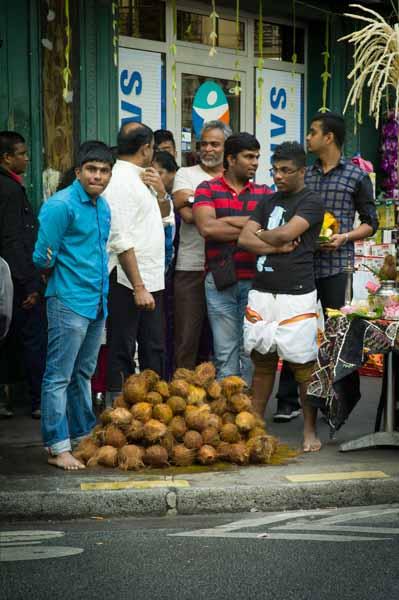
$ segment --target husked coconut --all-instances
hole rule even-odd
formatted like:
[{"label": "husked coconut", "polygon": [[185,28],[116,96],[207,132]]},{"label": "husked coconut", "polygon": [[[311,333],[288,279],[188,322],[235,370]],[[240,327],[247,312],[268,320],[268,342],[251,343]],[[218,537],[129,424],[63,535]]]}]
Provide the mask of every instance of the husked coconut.
[{"label": "husked coconut", "polygon": [[221,381],[222,391],[226,398],[230,399],[233,394],[242,392],[246,385],[245,381],[241,378],[237,376],[228,376]]},{"label": "husked coconut", "polygon": [[249,430],[248,437],[249,439],[255,437],[262,436],[266,434],[266,430],[265,427],[263,427],[255,426],[250,432]]},{"label": "husked coconut", "polygon": [[132,415],[128,409],[122,408],[115,408],[111,413],[111,423],[124,430],[128,429],[132,419]]},{"label": "husked coconut", "polygon": [[199,449],[203,444],[203,440],[201,435],[198,431],[190,430],[189,429],[184,436],[184,444],[187,448],[192,449]]},{"label": "husked coconut", "polygon": [[178,444],[173,448],[172,455],[172,460],[175,465],[180,466],[189,466],[193,464],[195,459],[196,453],[195,449],[189,449],[183,444]]},{"label": "husked coconut", "polygon": [[243,411],[238,413],[236,417],[235,422],[238,428],[242,432],[247,432],[255,427],[256,420],[253,414],[247,411]]},{"label": "husked coconut", "polygon": [[208,427],[204,429],[201,433],[203,440],[204,444],[206,445],[210,445],[214,447],[218,446],[220,442],[220,437],[218,431],[215,427],[209,426]]},{"label": "husked coconut", "polygon": [[184,412],[186,408],[186,402],[182,397],[176,396],[170,396],[167,401],[167,405],[172,409],[173,414],[179,414],[184,413]]},{"label": "husked coconut", "polygon": [[213,399],[219,399],[222,393],[222,389],[220,383],[215,380],[214,380],[206,388],[208,396]]},{"label": "husked coconut", "polygon": [[230,455],[230,449],[231,445],[227,442],[221,441],[217,448],[217,457],[221,460],[228,460]]},{"label": "husked coconut", "polygon": [[151,443],[154,443],[161,439],[166,433],[167,429],[166,425],[158,420],[154,419],[151,419],[145,423],[143,429],[143,436],[145,440]]},{"label": "husked coconut", "polygon": [[160,445],[164,448],[165,448],[167,452],[169,457],[173,455],[172,454],[174,448],[176,444],[176,441],[173,435],[170,430],[167,430],[167,431],[160,441]]},{"label": "husked coconut", "polygon": [[153,407],[153,415],[155,419],[157,419],[163,423],[168,424],[171,420],[173,417],[173,413],[170,407],[166,404],[159,404]]},{"label": "husked coconut", "polygon": [[85,463],[94,456],[98,449],[98,445],[95,442],[92,437],[87,437],[80,441],[73,454],[77,459],[82,461]]},{"label": "husked coconut", "polygon": [[162,395],[156,391],[153,391],[148,393],[146,397],[146,401],[154,406],[158,404],[162,404],[164,400]]},{"label": "husked coconut", "polygon": [[199,405],[197,406],[203,405],[206,401],[206,392],[203,388],[196,386],[192,384],[189,384],[189,392],[187,398],[187,404],[194,405]]},{"label": "husked coconut", "polygon": [[122,408],[129,409],[129,405],[125,400],[123,394],[120,394],[114,399],[113,404],[113,408]]},{"label": "husked coconut", "polygon": [[223,422],[221,417],[215,414],[211,413],[208,418],[208,427],[214,427],[217,431],[221,431],[220,430],[223,425]]},{"label": "husked coconut", "polygon": [[144,422],[140,421],[137,419],[132,418],[129,428],[126,432],[126,436],[128,441],[131,442],[142,440],[144,435]]},{"label": "husked coconut", "polygon": [[163,398],[168,398],[170,394],[169,389],[168,383],[163,380],[159,380],[156,384],[154,388],[154,391],[158,392]]},{"label": "husked coconut", "polygon": [[160,379],[160,376],[154,370],[148,369],[144,369],[140,374],[140,376],[144,378],[148,383],[150,389],[154,389],[155,386]]},{"label": "husked coconut", "polygon": [[156,467],[162,467],[168,465],[168,454],[167,450],[160,445],[150,445],[145,451],[143,459],[145,464]]},{"label": "husked coconut", "polygon": [[185,434],[187,430],[187,426],[185,420],[182,416],[177,415],[172,418],[168,426],[168,428],[176,439],[181,440]]},{"label": "husked coconut", "polygon": [[179,396],[184,398],[188,398],[187,397],[189,393],[189,384],[186,380],[182,379],[174,379],[170,382],[169,387],[170,395],[174,395]]},{"label": "husked coconut", "polygon": [[190,411],[186,416],[186,423],[189,428],[200,432],[208,426],[209,414],[207,411],[202,411],[199,410],[195,411]]},{"label": "husked coconut", "polygon": [[116,448],[119,448],[125,445],[127,441],[126,437],[124,434],[116,425],[110,424],[105,429],[104,437],[104,441],[105,445],[112,446]]},{"label": "husked coconut", "polygon": [[237,413],[244,411],[250,411],[252,408],[252,403],[250,397],[245,394],[241,393],[237,393],[232,395],[229,401],[229,408],[232,412]]},{"label": "husked coconut", "polygon": [[147,422],[152,416],[153,408],[151,404],[147,402],[138,402],[131,407],[130,411],[133,417],[134,418],[143,422]]},{"label": "husked coconut", "polygon": [[87,464],[88,467],[100,465],[108,467],[116,467],[118,462],[118,448],[108,445],[106,445],[99,448],[94,456],[90,458]]},{"label": "husked coconut", "polygon": [[210,362],[204,362],[197,366],[194,372],[194,381],[197,386],[202,387],[207,387],[215,379],[216,375],[216,370],[214,365]]},{"label": "husked coconut", "polygon": [[250,438],[246,443],[248,449],[250,453],[250,461],[253,463],[266,464],[270,463],[271,458],[274,452],[274,444],[270,438],[272,437],[264,435]]},{"label": "husked coconut", "polygon": [[232,423],[225,423],[227,424],[223,425],[220,431],[220,436],[221,440],[232,444],[239,441],[241,436],[240,435],[239,431],[236,425]]},{"label": "husked coconut", "polygon": [[175,372],[173,377],[174,381],[179,379],[184,380],[190,383],[194,383],[194,371],[188,369],[182,368],[178,368]]},{"label": "husked coconut", "polygon": [[228,460],[234,464],[243,465],[249,463],[250,452],[245,443],[239,442],[231,444],[229,451],[229,455]]},{"label": "husked coconut", "polygon": [[226,411],[222,416],[222,420],[223,424],[228,424],[226,423],[235,424],[235,419],[236,415],[235,414],[228,411]]},{"label": "husked coconut", "polygon": [[113,410],[112,408],[107,408],[101,412],[100,417],[99,417],[102,424],[103,425],[107,425],[111,423],[111,414]]},{"label": "husked coconut", "polygon": [[149,391],[149,385],[148,380],[140,375],[131,375],[126,381],[123,387],[123,391],[125,400],[129,405],[145,401],[146,396]]},{"label": "husked coconut", "polygon": [[217,399],[213,400],[210,404],[211,411],[217,415],[222,416],[227,410],[227,402],[225,398],[221,396]]},{"label": "husked coconut", "polygon": [[144,466],[143,458],[144,454],[144,450],[143,448],[133,444],[130,445],[126,445],[118,450],[118,463],[119,467],[123,470],[138,470]]},{"label": "husked coconut", "polygon": [[209,445],[204,445],[198,450],[197,457],[197,461],[204,465],[208,465],[213,463],[216,461],[217,457],[217,452],[215,448],[213,446]]}]

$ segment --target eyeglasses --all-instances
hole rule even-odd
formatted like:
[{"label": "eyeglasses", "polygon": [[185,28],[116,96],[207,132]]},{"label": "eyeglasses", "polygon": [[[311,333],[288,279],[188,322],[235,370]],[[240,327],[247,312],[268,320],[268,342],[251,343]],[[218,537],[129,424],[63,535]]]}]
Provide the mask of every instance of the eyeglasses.
[{"label": "eyeglasses", "polygon": [[283,176],[289,175],[293,175],[294,174],[300,170],[300,168],[294,169],[290,169],[286,167],[276,168],[277,167],[272,167],[269,171],[270,175],[273,177],[279,173]]}]

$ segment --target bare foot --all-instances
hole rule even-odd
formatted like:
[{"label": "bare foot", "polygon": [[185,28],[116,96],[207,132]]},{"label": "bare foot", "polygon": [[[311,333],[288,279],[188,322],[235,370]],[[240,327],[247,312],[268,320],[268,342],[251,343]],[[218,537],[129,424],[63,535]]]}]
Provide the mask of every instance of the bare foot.
[{"label": "bare foot", "polygon": [[319,452],[322,446],[321,441],[314,435],[309,435],[304,437],[303,451],[306,453],[309,452]]},{"label": "bare foot", "polygon": [[75,470],[84,469],[85,465],[75,458],[69,451],[65,451],[55,456],[49,456],[48,463],[59,468],[66,470]]}]

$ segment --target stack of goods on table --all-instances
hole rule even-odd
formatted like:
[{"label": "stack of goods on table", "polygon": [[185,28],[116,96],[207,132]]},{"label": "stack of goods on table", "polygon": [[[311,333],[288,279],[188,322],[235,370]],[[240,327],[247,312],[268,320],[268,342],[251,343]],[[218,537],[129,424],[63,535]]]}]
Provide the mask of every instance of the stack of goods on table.
[{"label": "stack of goods on table", "polygon": [[[218,383],[215,378],[215,369],[212,363],[203,363],[194,370],[177,369],[170,384],[160,379],[156,373],[150,370],[130,376],[125,382],[122,394],[115,399],[113,407],[104,410],[100,417],[101,424],[96,426],[91,435],[83,440],[73,454],[88,466],[118,467],[124,470],[138,470],[145,467],[188,466],[193,464],[210,465],[218,461],[225,461],[240,465],[251,464],[269,464],[279,447],[277,438],[266,434],[263,420],[254,413],[250,397],[244,393],[245,382],[237,376],[227,377]],[[286,457],[297,455],[287,452]]]}]

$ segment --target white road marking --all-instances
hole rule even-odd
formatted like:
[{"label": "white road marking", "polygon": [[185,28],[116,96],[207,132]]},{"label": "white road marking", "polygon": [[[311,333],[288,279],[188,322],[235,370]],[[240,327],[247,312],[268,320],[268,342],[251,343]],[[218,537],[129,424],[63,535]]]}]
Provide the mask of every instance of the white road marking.
[{"label": "white road marking", "polygon": [[63,537],[65,533],[61,531],[28,530],[20,530],[16,531],[0,531],[0,544],[7,542],[21,541],[30,543],[38,541],[51,539]]},{"label": "white road marking", "polygon": [[63,546],[23,546],[21,547],[5,548],[1,550],[0,557],[0,562],[8,562],[32,560],[58,558],[76,555],[83,552],[83,548],[78,548]]}]

